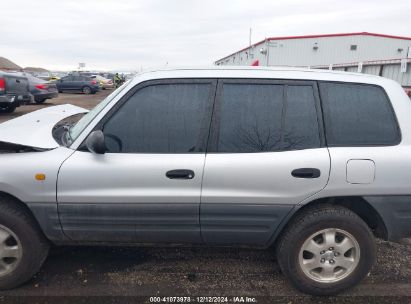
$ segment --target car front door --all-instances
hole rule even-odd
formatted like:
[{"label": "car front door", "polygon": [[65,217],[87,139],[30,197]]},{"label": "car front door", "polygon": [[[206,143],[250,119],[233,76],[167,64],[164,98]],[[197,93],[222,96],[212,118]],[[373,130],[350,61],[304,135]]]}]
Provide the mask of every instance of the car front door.
[{"label": "car front door", "polygon": [[240,80],[219,80],[208,151],[206,158],[203,181],[200,218],[203,241],[210,244],[268,245],[276,230],[282,221],[296,205],[324,188],[327,184],[330,168],[330,157],[324,141],[321,113],[316,82],[290,81]]},{"label": "car front door", "polygon": [[200,196],[206,146],[215,92],[216,82],[212,80],[162,80],[142,84],[132,89],[118,102],[95,128],[104,131],[107,150],[106,154],[94,154],[81,147],[69,158],[65,161],[60,170],[58,180],[58,207],[61,224],[66,235],[76,241],[116,241],[148,243],[158,242],[189,243],[201,243],[199,219]]},{"label": "car front door", "polygon": [[62,78],[58,81],[59,85],[58,86],[60,90],[70,90],[72,86],[72,76],[67,76]]}]

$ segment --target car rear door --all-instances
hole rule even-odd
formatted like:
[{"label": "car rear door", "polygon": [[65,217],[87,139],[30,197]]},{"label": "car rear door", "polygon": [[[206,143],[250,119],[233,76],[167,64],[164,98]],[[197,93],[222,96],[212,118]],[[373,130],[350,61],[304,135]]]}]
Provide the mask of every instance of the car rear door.
[{"label": "car rear door", "polygon": [[81,91],[83,86],[84,86],[85,82],[85,77],[83,76],[73,76],[73,78],[72,89],[77,91]]},{"label": "car rear door", "polygon": [[212,80],[186,80],[166,80],[146,82],[131,90],[106,116],[96,128],[102,130],[106,138],[107,153],[98,155],[81,148],[65,161],[59,172],[57,197],[60,220],[64,231],[71,239],[81,241],[117,241],[146,243],[162,242],[185,243],[201,243],[199,218],[200,196],[207,140],[211,118],[212,106],[215,94],[216,82]]},{"label": "car rear door", "polygon": [[324,141],[322,118],[316,82],[305,81],[242,80],[219,80],[208,150],[205,165],[202,192],[200,217],[202,237],[205,243],[216,244],[267,245],[282,221],[293,208],[300,202],[323,189],[327,184],[330,168],[330,157]]}]

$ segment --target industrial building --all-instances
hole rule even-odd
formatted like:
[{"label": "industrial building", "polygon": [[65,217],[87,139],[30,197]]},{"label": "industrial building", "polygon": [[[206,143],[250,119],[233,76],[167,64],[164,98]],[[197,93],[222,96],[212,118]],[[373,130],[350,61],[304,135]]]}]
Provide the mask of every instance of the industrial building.
[{"label": "industrial building", "polygon": [[399,82],[407,91],[411,93],[411,37],[404,37],[363,32],[357,33],[280,37],[268,38],[229,55],[216,61],[215,65],[248,65],[271,66],[287,66],[337,70],[373,74],[393,79]]}]

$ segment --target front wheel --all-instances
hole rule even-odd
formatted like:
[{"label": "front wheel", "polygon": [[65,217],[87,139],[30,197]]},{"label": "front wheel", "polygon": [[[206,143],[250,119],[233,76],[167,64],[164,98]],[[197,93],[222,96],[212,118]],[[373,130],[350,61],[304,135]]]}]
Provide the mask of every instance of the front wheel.
[{"label": "front wheel", "polygon": [[47,256],[49,244],[35,221],[32,217],[24,208],[19,206],[19,202],[9,198],[1,196],[0,199],[0,290],[13,288],[29,280],[39,269]]},{"label": "front wheel", "polygon": [[339,206],[325,206],[307,210],[298,215],[296,219],[291,222],[280,241],[278,249],[278,261],[283,272],[291,282],[295,286],[302,291],[314,295],[333,295],[356,285],[368,274],[375,260],[375,245],[373,236],[368,226],[363,220],[350,210]]},{"label": "front wheel", "polygon": [[16,107],[16,105],[14,104],[10,104],[5,106],[0,106],[0,112],[9,113],[11,113],[15,111]]}]

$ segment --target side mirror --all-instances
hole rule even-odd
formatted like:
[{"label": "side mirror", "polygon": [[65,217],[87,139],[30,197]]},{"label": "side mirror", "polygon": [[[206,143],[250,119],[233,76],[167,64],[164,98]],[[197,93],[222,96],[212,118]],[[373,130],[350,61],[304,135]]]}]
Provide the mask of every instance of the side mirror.
[{"label": "side mirror", "polygon": [[90,152],[97,154],[104,154],[106,151],[105,139],[104,134],[101,130],[97,130],[90,133],[86,140],[86,146]]}]

